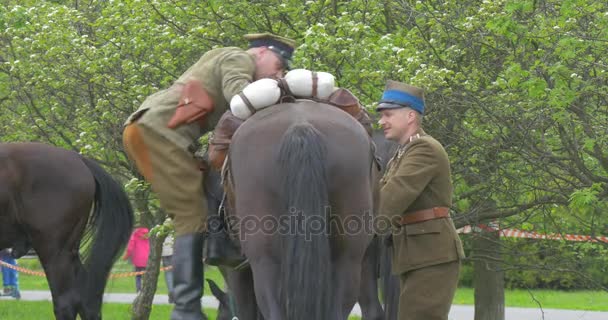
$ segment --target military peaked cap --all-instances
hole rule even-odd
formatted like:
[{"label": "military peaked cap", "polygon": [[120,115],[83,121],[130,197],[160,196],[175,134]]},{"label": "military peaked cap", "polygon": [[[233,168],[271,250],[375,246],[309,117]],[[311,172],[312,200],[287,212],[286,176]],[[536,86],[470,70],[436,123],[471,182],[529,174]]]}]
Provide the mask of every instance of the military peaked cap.
[{"label": "military peaked cap", "polygon": [[261,33],[257,34],[248,34],[244,36],[249,42],[249,48],[260,47],[267,47],[278,55],[286,68],[290,70],[290,63],[296,44],[294,40],[268,33]]},{"label": "military peaked cap", "polygon": [[381,99],[376,109],[378,111],[389,109],[408,107],[424,115],[425,106],[423,89],[393,80],[388,80]]}]

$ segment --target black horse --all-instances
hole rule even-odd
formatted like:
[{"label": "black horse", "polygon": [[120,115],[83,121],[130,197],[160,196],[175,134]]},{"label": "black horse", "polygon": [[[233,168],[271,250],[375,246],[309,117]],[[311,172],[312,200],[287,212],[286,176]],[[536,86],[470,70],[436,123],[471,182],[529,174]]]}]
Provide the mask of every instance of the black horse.
[{"label": "black horse", "polygon": [[121,186],[95,162],[71,151],[39,143],[10,143],[0,145],[0,248],[15,247],[17,255],[25,253],[30,246],[34,248],[45,271],[52,295],[55,317],[59,320],[72,320],[79,314],[82,320],[101,319],[102,298],[108,276],[115,261],[127,242],[133,227],[133,212],[128,198]]}]

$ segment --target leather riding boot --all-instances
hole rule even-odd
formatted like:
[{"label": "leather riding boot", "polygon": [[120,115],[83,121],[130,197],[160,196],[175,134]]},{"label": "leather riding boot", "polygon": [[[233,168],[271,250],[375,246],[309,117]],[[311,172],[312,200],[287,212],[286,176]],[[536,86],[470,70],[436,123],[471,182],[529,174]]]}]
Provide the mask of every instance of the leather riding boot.
[{"label": "leather riding boot", "polygon": [[247,260],[242,254],[240,249],[230,237],[228,231],[226,224],[221,216],[217,215],[210,215],[208,218],[208,229],[206,245],[205,260],[205,264],[216,266],[226,266],[231,268],[235,268],[243,264]]},{"label": "leather riding boot", "polygon": [[175,305],[171,315],[171,320],[201,320],[206,319],[201,309],[201,301],[204,285],[204,274],[202,258],[202,250],[204,241],[203,234],[198,233],[176,236],[174,244],[173,267],[174,293],[174,301]]}]

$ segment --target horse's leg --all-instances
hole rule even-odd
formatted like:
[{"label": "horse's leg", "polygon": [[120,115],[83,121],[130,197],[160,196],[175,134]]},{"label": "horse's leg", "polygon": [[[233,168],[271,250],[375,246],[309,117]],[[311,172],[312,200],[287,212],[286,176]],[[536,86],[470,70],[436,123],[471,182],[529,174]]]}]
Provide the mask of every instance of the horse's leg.
[{"label": "horse's leg", "polygon": [[350,312],[357,301],[361,272],[361,260],[348,255],[344,254],[338,257],[333,261],[331,270],[332,274],[333,290],[332,292],[334,297],[333,303],[336,304],[338,315],[335,319],[344,320],[348,318]]},{"label": "horse's leg", "polygon": [[[336,230],[332,225],[332,270],[333,294],[338,311],[338,319],[346,320],[359,297],[361,286],[362,262],[373,237],[372,202],[371,186],[364,183],[366,177],[358,176],[355,171],[348,174],[341,174],[343,183],[336,184],[340,190],[334,193],[333,202],[334,216],[337,220],[342,222],[342,226]],[[361,183],[347,183],[351,177],[353,181],[361,181]],[[378,295],[378,291],[367,293],[371,295]]]},{"label": "horse's leg", "polygon": [[374,238],[367,249],[363,260],[361,278],[361,282],[358,300],[362,311],[362,320],[381,320],[384,316],[384,312],[378,296],[378,280],[379,254],[380,249],[379,244],[379,238]]},{"label": "horse's leg", "polygon": [[280,284],[280,275],[281,271],[278,263],[267,257],[266,257],[252,263],[251,266],[256,281],[254,282],[255,296],[260,310],[265,319],[270,320],[279,320],[283,319],[280,302],[279,292]]},{"label": "horse's leg", "polygon": [[[81,237],[88,218],[88,214],[80,214],[88,212],[88,207],[84,206],[79,207],[74,203],[68,203],[63,199],[57,199],[55,205],[47,205],[46,215],[58,219],[43,233],[29,233],[34,234],[31,239],[32,245],[37,253],[45,272],[52,296],[55,316],[57,320],[69,320],[76,319],[76,315],[82,312],[82,300],[78,290],[85,271],[79,256],[79,246]],[[81,315],[83,320],[95,320],[100,318],[99,311],[92,315]]]},{"label": "horse's leg", "polygon": [[[254,229],[245,231],[241,229],[242,243],[243,251],[249,259],[253,287],[251,293],[255,298],[256,304],[264,319],[269,320],[278,320],[283,319],[279,298],[280,278],[281,271],[279,262],[273,258],[274,253],[278,252],[279,248],[274,234],[268,234],[256,229],[254,233],[248,232]],[[251,212],[262,212],[261,209],[254,208]],[[264,202],[260,199],[257,205]]]},{"label": "horse's leg", "polygon": [[47,280],[51,291],[55,316],[57,320],[71,320],[75,319],[78,312],[77,306],[81,303],[76,290],[78,284],[77,280],[77,276],[82,270],[82,265],[79,260],[77,252],[70,250],[62,250],[56,251],[56,248],[61,248],[63,244],[54,242],[47,239],[46,242],[39,245],[33,245],[45,270]]},{"label": "horse's leg", "polygon": [[238,318],[240,320],[253,320],[264,319],[259,314],[259,312],[254,291],[253,276],[251,269],[249,268],[239,271],[229,271],[227,275],[227,280],[229,289],[234,295]]}]

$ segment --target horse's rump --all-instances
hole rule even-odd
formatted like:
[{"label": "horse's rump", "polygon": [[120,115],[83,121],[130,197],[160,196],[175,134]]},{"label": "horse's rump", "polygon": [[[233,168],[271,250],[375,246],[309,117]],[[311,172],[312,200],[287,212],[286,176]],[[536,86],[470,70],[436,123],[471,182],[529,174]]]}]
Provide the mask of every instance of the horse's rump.
[{"label": "horse's rump", "polygon": [[[133,223],[133,214],[128,198],[121,185],[94,161],[83,157],[75,152],[39,143],[10,143],[0,145],[0,214],[0,248],[13,247],[25,249],[34,248],[44,268],[53,298],[55,317],[59,319],[74,319],[78,313],[82,319],[99,319],[103,292],[107,278],[113,263],[128,240]],[[79,252],[81,243],[89,251]]]},{"label": "horse's rump", "polygon": [[[12,246],[17,241],[24,240],[23,232],[28,232],[59,228],[71,227],[74,232],[78,232],[77,223],[78,217],[67,214],[50,218],[46,216],[54,207],[69,208],[87,206],[87,200],[91,198],[95,191],[95,186],[93,178],[85,165],[80,160],[80,156],[73,152],[38,143],[10,143],[0,145],[0,206],[2,210],[0,216],[14,232],[9,232],[12,236],[4,235],[0,238],[9,243],[2,243],[3,246]],[[78,195],[75,197],[65,197],[72,194]]]},{"label": "horse's rump", "polygon": [[[234,205],[236,217],[251,224],[240,225],[241,244],[245,253],[250,260],[256,283],[281,288],[281,298],[268,292],[258,293],[256,284],[256,295],[263,295],[266,302],[261,307],[266,317],[270,314],[283,314],[282,318],[298,319],[303,318],[328,319],[342,318],[346,311],[341,309],[355,303],[363,254],[371,238],[371,231],[363,228],[345,230],[342,222],[354,217],[361,224],[366,213],[371,215],[373,207],[372,191],[375,171],[372,143],[363,126],[347,113],[330,105],[309,101],[281,104],[259,111],[243,124],[234,135],[230,151],[229,165],[234,186]],[[338,220],[338,228],[330,228],[331,221]],[[306,297],[303,301],[296,301],[295,295]],[[314,231],[309,223],[316,223]],[[283,279],[276,279],[278,274],[283,275]]]}]

